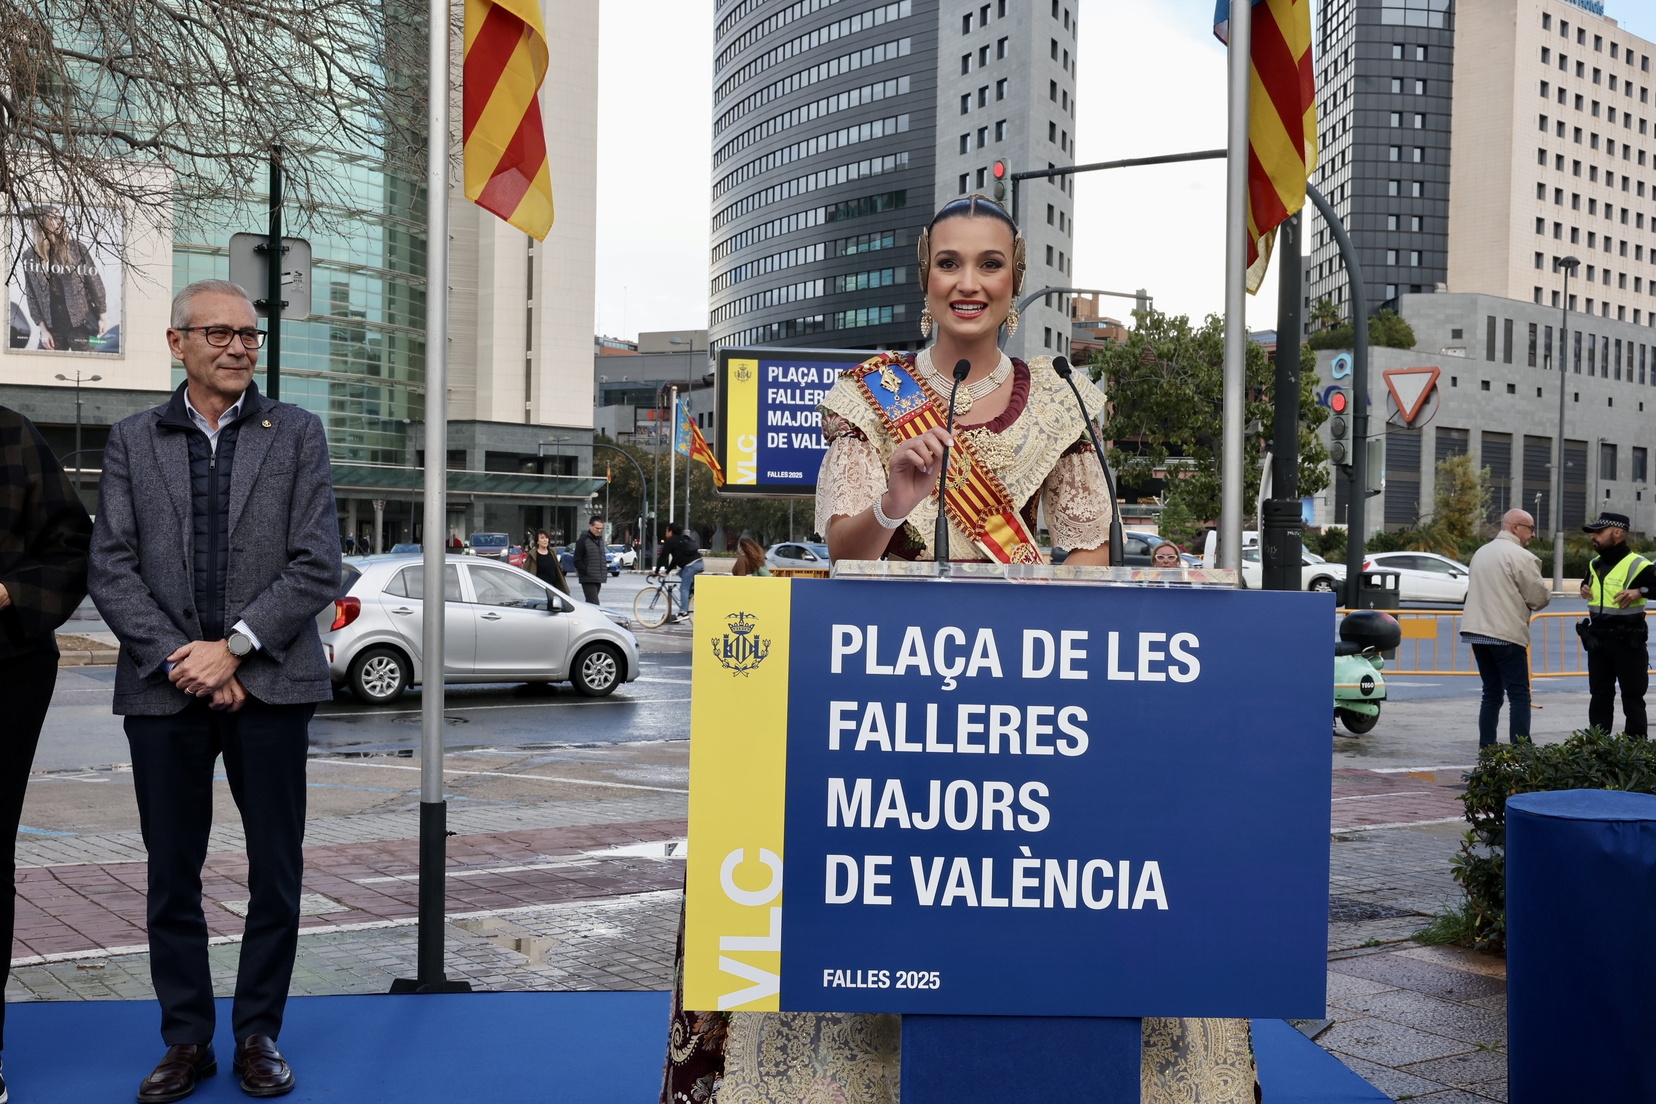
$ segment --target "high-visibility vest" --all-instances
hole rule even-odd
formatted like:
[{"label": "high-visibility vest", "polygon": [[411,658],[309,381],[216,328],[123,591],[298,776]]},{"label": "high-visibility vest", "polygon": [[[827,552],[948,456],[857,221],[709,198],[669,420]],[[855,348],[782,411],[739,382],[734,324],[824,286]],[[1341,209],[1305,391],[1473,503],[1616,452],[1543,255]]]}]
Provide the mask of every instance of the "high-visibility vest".
[{"label": "high-visibility vest", "polygon": [[1597,569],[1599,558],[1595,557],[1589,566],[1590,594],[1590,611],[1594,617],[1643,617],[1646,603],[1643,594],[1625,608],[1615,603],[1615,595],[1628,588],[1630,581],[1652,562],[1630,551],[1614,565],[1607,575],[1601,577]]}]

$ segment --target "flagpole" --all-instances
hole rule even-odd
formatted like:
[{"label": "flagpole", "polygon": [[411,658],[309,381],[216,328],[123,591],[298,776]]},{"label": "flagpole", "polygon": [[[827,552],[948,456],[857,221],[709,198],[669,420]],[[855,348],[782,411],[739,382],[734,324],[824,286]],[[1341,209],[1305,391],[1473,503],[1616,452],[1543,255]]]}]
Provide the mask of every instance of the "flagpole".
[{"label": "flagpole", "polygon": [[392,993],[422,993],[470,991],[468,982],[447,980],[444,969],[446,822],[443,782],[444,667],[447,431],[448,189],[450,36],[448,0],[429,0],[427,222],[425,381],[425,452],[422,556],[424,565],[421,718],[417,952],[416,978],[393,980]]},{"label": "flagpole", "polygon": [[[670,427],[669,448],[670,471],[668,503],[670,515],[674,508],[675,499],[678,420],[678,395],[676,387],[672,391],[672,403],[671,416],[669,422]],[[669,516],[668,521],[674,520]]]},{"label": "flagpole", "polygon": [[1247,173],[1249,157],[1249,96],[1251,76],[1251,0],[1231,0],[1228,10],[1228,124],[1226,190],[1225,311],[1222,399],[1222,495],[1220,525],[1220,567],[1240,571],[1244,499],[1244,394],[1246,354],[1245,279],[1247,245]]}]

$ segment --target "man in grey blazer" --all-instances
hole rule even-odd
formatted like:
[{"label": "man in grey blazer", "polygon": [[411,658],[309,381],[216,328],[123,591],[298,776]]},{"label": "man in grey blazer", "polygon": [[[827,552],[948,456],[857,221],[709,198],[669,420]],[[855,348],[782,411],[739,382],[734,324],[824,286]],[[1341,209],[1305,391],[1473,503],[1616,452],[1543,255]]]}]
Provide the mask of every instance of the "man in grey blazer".
[{"label": "man in grey blazer", "polygon": [[166,1056],[139,1087],[140,1104],[164,1104],[191,1094],[199,1078],[215,1074],[213,997],[200,880],[212,818],[214,764],[220,754],[246,833],[251,896],[233,1003],[234,1071],[250,1096],[279,1096],[293,1088],[293,1073],[276,1047],[296,950],[305,810],[308,725],[316,702],[331,699],[330,677],[314,619],[339,593],[341,548],[324,427],[313,413],[262,397],[252,379],[263,334],[245,292],[234,284],[209,279],[187,286],[174,300],[168,342],[187,377],[167,404],[119,422],[109,434],[93,541],[90,591],[102,615],[121,641],[113,709],[125,717],[148,867],[148,932]]}]

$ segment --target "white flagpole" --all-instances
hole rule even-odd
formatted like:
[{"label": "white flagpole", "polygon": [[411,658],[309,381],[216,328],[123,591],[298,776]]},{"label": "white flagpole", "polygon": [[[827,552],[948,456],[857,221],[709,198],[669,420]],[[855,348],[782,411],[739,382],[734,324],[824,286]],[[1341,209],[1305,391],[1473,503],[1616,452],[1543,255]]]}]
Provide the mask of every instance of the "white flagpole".
[{"label": "white flagpole", "polygon": [[1222,402],[1222,497],[1220,527],[1220,567],[1240,570],[1244,500],[1244,444],[1243,439],[1246,341],[1245,282],[1247,239],[1247,189],[1251,19],[1251,0],[1230,0],[1228,17],[1228,109],[1225,277],[1225,321]]},{"label": "white flagpole", "polygon": [[675,499],[678,413],[678,394],[676,387],[672,392],[672,404],[669,434],[670,473],[668,502],[669,506],[669,515],[673,512]]},{"label": "white flagpole", "polygon": [[446,365],[448,288],[449,18],[449,0],[429,0],[427,221],[427,267],[425,367],[425,455],[422,554],[424,565],[421,718],[417,977],[394,981],[392,992],[431,992],[467,990],[467,982],[446,980],[444,969],[446,810],[443,785],[444,666],[447,430]]}]

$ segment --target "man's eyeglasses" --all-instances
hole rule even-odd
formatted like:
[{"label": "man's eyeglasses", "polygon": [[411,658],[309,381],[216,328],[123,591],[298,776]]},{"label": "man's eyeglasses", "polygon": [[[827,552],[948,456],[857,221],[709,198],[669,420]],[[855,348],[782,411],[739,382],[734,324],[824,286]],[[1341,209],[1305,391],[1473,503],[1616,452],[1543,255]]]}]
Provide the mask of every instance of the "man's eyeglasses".
[{"label": "man's eyeglasses", "polygon": [[244,348],[256,350],[262,347],[267,335],[266,331],[255,329],[236,329],[224,326],[215,326],[193,327],[174,327],[181,333],[200,331],[208,344],[217,348],[225,348],[229,346],[233,337],[239,337]]}]

